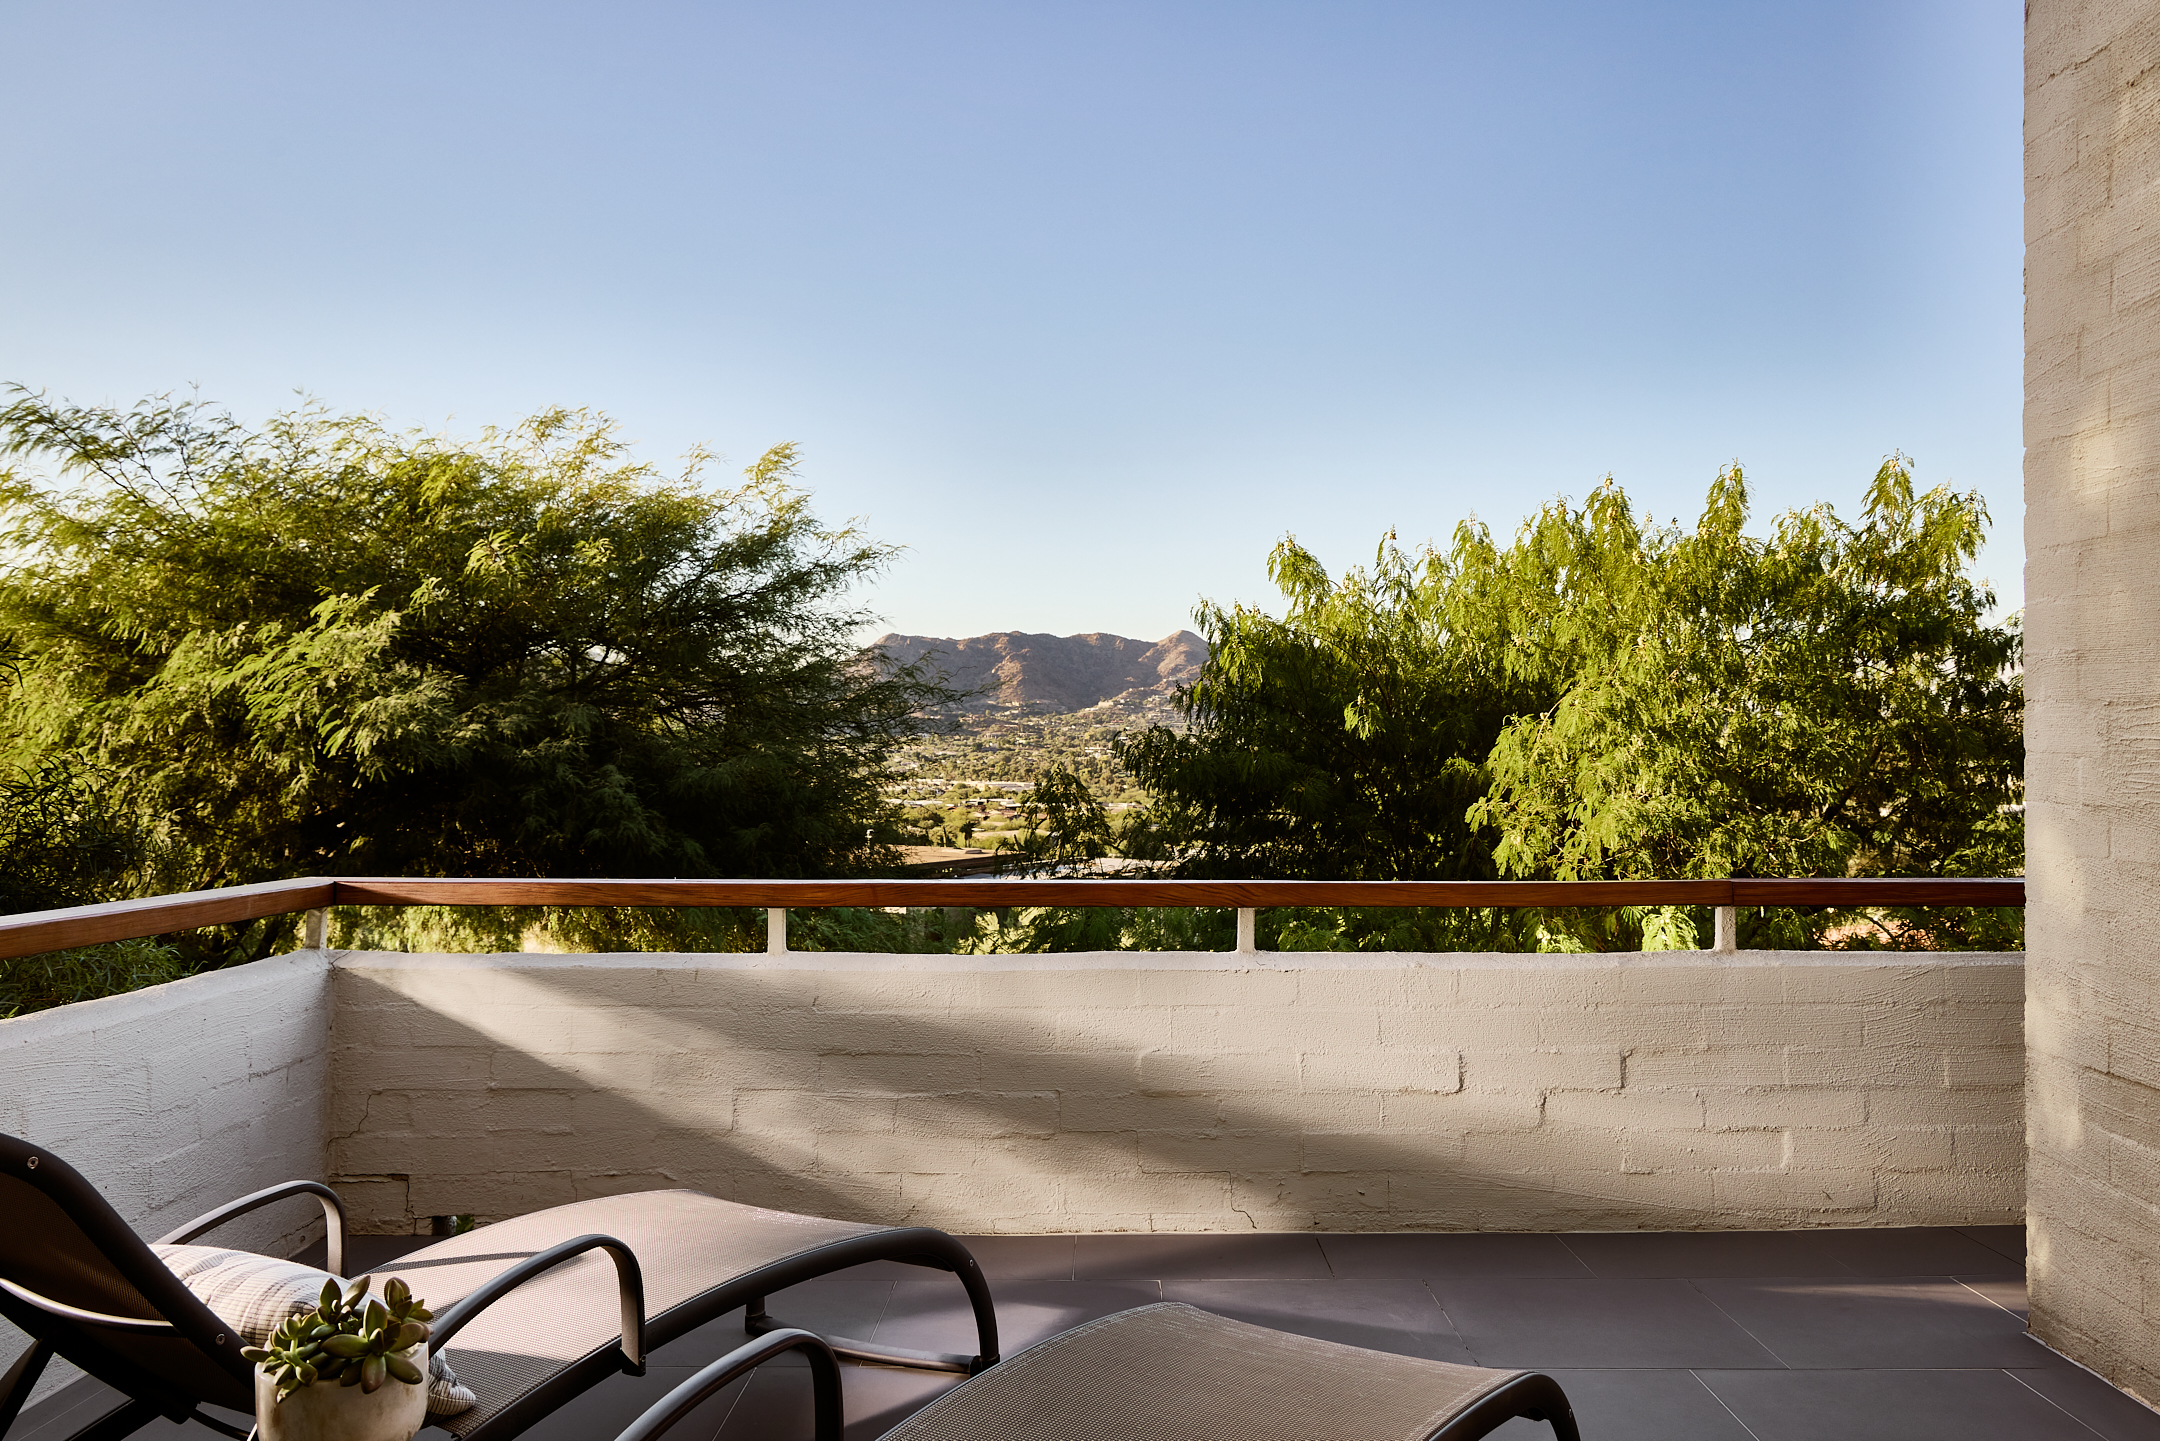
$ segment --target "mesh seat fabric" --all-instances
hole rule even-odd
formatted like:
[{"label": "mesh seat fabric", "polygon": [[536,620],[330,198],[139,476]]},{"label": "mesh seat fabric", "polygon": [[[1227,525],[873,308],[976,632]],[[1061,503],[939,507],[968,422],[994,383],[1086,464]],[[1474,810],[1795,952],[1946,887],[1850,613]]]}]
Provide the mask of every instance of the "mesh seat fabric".
[{"label": "mesh seat fabric", "polygon": [[[892,1228],[797,1215],[728,1202],[692,1190],[651,1191],[566,1205],[495,1223],[423,1248],[377,1270],[378,1277],[399,1276],[436,1314],[511,1266],[552,1245],[589,1232],[609,1235],[627,1244],[640,1263],[649,1322],[739,1276],[824,1245]],[[487,1307],[444,1347],[457,1376],[479,1399],[469,1411],[435,1421],[461,1437],[480,1427],[507,1405],[594,1351],[611,1346],[621,1337],[615,1264],[602,1252],[590,1252],[528,1282]]]},{"label": "mesh seat fabric", "polygon": [[1177,1303],[1163,1303],[1096,1320],[1038,1344],[944,1394],[889,1432],[883,1441],[1240,1441],[1423,1441],[1478,1400],[1525,1372],[1470,1367],[1385,1353],[1292,1335],[1224,1318]]}]

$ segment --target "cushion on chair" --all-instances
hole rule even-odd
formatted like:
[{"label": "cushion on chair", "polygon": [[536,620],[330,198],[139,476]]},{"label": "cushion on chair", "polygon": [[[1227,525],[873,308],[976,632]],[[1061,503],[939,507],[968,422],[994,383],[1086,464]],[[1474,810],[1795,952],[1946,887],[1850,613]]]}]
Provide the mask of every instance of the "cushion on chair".
[{"label": "cushion on chair", "polygon": [[[316,1306],[325,1281],[334,1282],[342,1291],[347,1283],[326,1272],[294,1262],[243,1251],[204,1246],[156,1244],[151,1249],[210,1311],[222,1319],[251,1346],[263,1347],[290,1316]],[[433,1415],[456,1415],[474,1405],[475,1395],[460,1383],[441,1355],[431,1355],[427,1410]]]}]

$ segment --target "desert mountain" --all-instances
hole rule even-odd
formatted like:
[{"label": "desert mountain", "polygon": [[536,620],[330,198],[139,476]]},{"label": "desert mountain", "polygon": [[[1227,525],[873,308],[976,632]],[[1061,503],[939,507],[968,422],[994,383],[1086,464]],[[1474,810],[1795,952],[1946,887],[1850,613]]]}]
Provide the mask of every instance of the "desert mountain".
[{"label": "desert mountain", "polygon": [[1030,705],[1053,711],[1080,711],[1112,699],[1166,698],[1176,686],[1192,681],[1207,657],[1206,641],[1187,630],[1153,643],[1099,632],[1063,637],[1014,631],[960,639],[887,634],[872,647],[902,665],[929,657],[931,670],[945,672],[949,686],[974,695],[969,704]]}]

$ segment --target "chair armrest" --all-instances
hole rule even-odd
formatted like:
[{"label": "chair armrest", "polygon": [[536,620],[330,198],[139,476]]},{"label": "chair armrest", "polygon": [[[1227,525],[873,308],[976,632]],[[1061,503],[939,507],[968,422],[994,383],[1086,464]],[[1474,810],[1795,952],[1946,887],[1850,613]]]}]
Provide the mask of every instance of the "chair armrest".
[{"label": "chair armrest", "polygon": [[809,1361],[812,1379],[815,1441],[842,1441],[844,1419],[840,1371],[836,1354],[822,1339],[807,1331],[790,1328],[771,1331],[707,1365],[638,1417],[615,1441],[654,1441],[719,1389],[776,1355],[791,1349],[803,1349]]},{"label": "chair armrest", "polygon": [[430,1325],[430,1354],[442,1349],[476,1314],[521,1285],[592,1249],[605,1249],[613,1259],[617,1274],[621,1321],[621,1349],[630,1374],[644,1374],[644,1299],[640,1264],[625,1243],[603,1234],[588,1234],[559,1243],[518,1262],[444,1309]]},{"label": "chair armrest", "polygon": [[190,1221],[159,1239],[156,1244],[183,1244],[229,1220],[273,1202],[297,1195],[313,1195],[322,1203],[326,1224],[326,1270],[342,1278],[346,1235],[344,1214],[341,1199],[334,1190],[321,1183],[301,1180],[281,1183],[242,1197]]}]

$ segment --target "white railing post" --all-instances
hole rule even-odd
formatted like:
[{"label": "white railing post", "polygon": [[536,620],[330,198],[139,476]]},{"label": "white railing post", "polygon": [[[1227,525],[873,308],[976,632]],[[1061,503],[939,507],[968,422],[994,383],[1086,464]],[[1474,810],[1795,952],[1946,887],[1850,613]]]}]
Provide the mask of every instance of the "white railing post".
[{"label": "white railing post", "polygon": [[1715,952],[1728,953],[1737,951],[1737,908],[1733,906],[1719,906],[1714,908],[1714,939],[1711,949]]},{"label": "white railing post", "polygon": [[767,954],[784,955],[788,950],[787,927],[787,909],[778,907],[767,907]]},{"label": "white railing post", "polygon": [[1256,931],[1256,908],[1238,908],[1236,922],[1236,953],[1243,955],[1257,954]]},{"label": "white railing post", "polygon": [[315,908],[305,911],[303,921],[303,949],[322,950],[326,944],[327,921],[327,908]]}]

